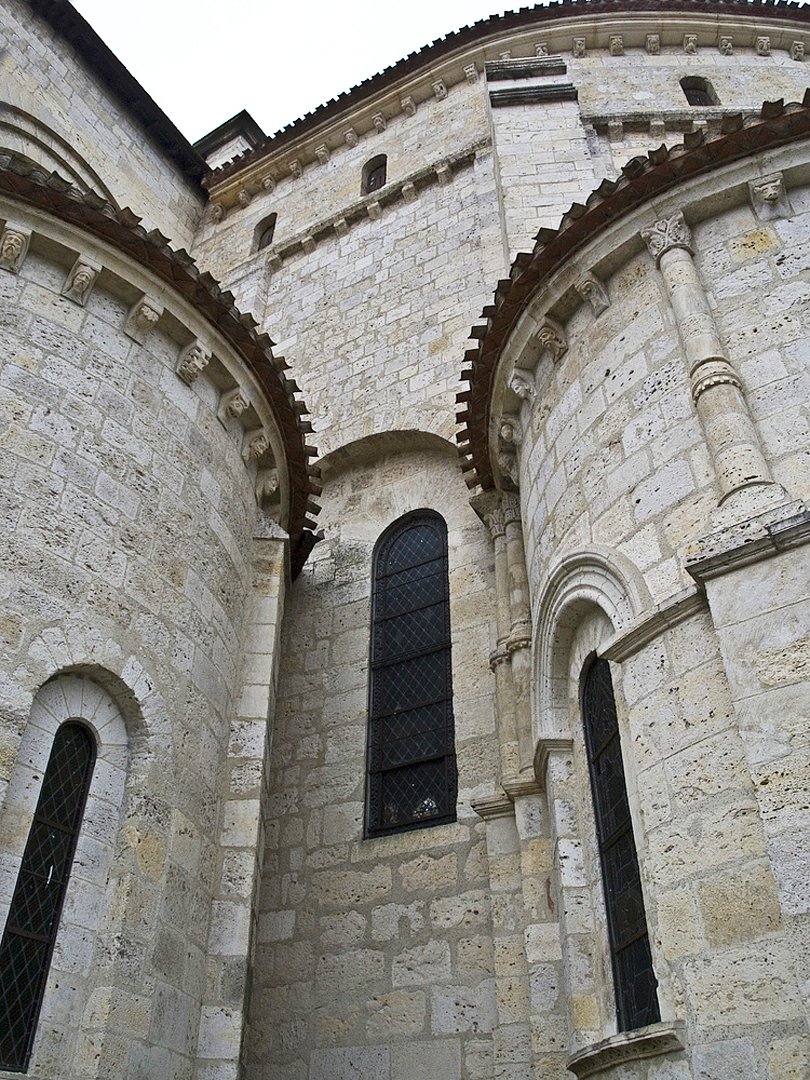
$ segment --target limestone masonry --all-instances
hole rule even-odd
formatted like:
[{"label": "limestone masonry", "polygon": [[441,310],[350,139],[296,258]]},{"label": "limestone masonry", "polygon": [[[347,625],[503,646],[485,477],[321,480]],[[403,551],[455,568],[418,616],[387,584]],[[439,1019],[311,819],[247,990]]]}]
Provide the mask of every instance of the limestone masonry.
[{"label": "limestone masonry", "polygon": [[0,1077],[85,1080],[810,1080],[810,7],[738,0],[572,0],[491,18],[439,40],[269,137],[244,111],[191,146],[66,0],[4,0],[0,39],[0,595]]}]

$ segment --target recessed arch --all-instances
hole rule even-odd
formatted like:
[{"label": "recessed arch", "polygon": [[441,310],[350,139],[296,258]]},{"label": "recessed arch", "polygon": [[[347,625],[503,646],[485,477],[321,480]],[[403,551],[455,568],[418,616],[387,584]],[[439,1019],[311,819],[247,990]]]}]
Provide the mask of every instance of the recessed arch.
[{"label": "recessed arch", "polygon": [[258,252],[268,247],[272,243],[275,231],[277,220],[277,213],[273,212],[259,222],[254,231],[253,251]]},{"label": "recessed arch", "polygon": [[385,186],[387,179],[387,155],[381,154],[372,158],[363,166],[361,184],[361,194],[366,195],[378,190]]}]

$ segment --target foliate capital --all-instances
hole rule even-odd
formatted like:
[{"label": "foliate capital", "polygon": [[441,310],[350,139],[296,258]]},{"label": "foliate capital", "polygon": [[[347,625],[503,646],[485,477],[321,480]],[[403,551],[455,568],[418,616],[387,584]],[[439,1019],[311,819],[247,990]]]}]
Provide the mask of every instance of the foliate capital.
[{"label": "foliate capital", "polygon": [[641,234],[651,254],[659,263],[662,256],[672,249],[681,248],[694,255],[691,231],[686,223],[682,212],[678,212],[673,217],[656,222],[651,228],[642,230]]},{"label": "foliate capital", "polygon": [[521,524],[521,511],[519,493],[503,493],[501,503],[506,526],[516,523]]}]

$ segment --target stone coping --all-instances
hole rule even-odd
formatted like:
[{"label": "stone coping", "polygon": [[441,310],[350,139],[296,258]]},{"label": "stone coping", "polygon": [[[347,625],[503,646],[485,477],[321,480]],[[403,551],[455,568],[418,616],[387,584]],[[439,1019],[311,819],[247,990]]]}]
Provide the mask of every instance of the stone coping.
[{"label": "stone coping", "polygon": [[810,542],[810,511],[801,503],[791,503],[764,514],[716,532],[698,541],[698,551],[687,559],[686,570],[699,583]]},{"label": "stone coping", "polygon": [[456,415],[463,426],[457,437],[462,465],[470,488],[492,489],[496,484],[489,449],[489,434],[491,398],[501,354],[533,295],[571,256],[592,241],[601,230],[687,180],[750,156],[810,136],[810,89],[801,103],[765,102],[756,115],[730,114],[724,116],[720,135],[708,139],[701,129],[685,135],[683,143],[668,148],[664,145],[628,161],[617,180],[605,179],[584,203],[574,203],[557,229],[540,228],[533,251],[517,254],[507,278],[498,282],[493,303],[482,309],[483,322],[473,327],[470,336],[477,344],[466,352],[461,381],[469,386],[457,395],[457,402],[464,408]]},{"label": "stone coping", "polygon": [[684,1024],[680,1022],[652,1024],[634,1031],[619,1033],[581,1050],[570,1057],[566,1065],[580,1080],[600,1073],[617,1065],[636,1060],[684,1050]]}]

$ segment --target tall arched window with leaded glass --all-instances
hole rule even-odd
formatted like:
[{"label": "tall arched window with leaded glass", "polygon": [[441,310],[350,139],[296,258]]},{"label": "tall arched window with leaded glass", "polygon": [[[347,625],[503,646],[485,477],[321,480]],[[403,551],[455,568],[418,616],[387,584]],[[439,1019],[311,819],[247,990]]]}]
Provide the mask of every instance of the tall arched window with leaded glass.
[{"label": "tall arched window with leaded glass", "polygon": [[455,820],[457,783],[452,698],[447,530],[444,520],[436,513],[425,509],[399,519],[380,537],[374,554],[367,769],[366,835],[373,836]]},{"label": "tall arched window with leaded glass", "polygon": [[626,786],[617,713],[609,663],[596,657],[585,670],[583,682],[582,713],[606,908],[608,933],[614,981],[619,1031],[634,1030],[660,1020],[656,980],[653,969],[637,853]]}]

